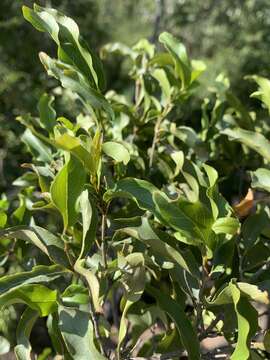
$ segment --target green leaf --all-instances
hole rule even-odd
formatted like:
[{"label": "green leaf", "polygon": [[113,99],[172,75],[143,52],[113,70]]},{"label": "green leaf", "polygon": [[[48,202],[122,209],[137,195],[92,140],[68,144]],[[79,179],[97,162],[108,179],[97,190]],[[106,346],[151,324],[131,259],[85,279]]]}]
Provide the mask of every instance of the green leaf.
[{"label": "green leaf", "polygon": [[95,240],[98,222],[98,214],[94,202],[90,197],[88,190],[84,190],[80,197],[80,205],[82,216],[82,222],[83,228],[82,241],[81,250],[79,258],[83,258],[90,251],[91,247]]},{"label": "green leaf", "polygon": [[239,128],[228,128],[223,130],[222,129],[221,133],[228,136],[230,140],[238,141],[239,142],[246,146],[255,151],[265,158],[265,160],[270,161],[270,142],[261,134],[257,132],[250,131]]},{"label": "green leaf", "polygon": [[269,298],[270,288],[269,281],[265,281],[256,285],[242,282],[237,282],[233,278],[230,283],[223,286],[211,300],[208,299],[207,302],[210,306],[225,305],[233,303],[234,299],[232,295],[232,289],[231,284],[237,287],[237,289],[241,292],[241,296],[251,301],[252,301],[268,305],[270,302]]},{"label": "green leaf", "polygon": [[125,146],[120,143],[110,141],[102,144],[102,149],[104,153],[108,156],[112,158],[117,162],[123,162],[125,166],[126,165],[127,165],[130,160],[130,157],[129,152],[126,148]]},{"label": "green leaf", "polygon": [[54,130],[53,129],[56,124],[56,113],[53,107],[52,106],[52,102],[54,101],[54,97],[44,93],[40,98],[38,104],[38,108],[40,116],[40,120],[43,125],[48,132],[50,133]]},{"label": "green leaf", "polygon": [[95,174],[95,170],[96,168],[93,156],[81,143],[80,139],[72,136],[66,133],[55,139],[55,145],[60,148],[64,150],[68,151],[78,159],[79,159],[88,171],[93,175]]},{"label": "green leaf", "polygon": [[121,346],[124,339],[126,335],[128,327],[127,326],[127,321],[126,319],[128,311],[133,304],[133,302],[129,300],[127,300],[125,304],[124,308],[122,312],[119,328],[118,340],[117,349],[118,357],[120,356]]},{"label": "green leaf", "polygon": [[238,334],[237,343],[234,351],[230,358],[233,360],[248,360],[250,357],[250,344],[251,338],[255,335],[258,325],[258,316],[257,312],[253,306],[249,304],[248,300],[242,297],[241,296],[241,292],[237,285],[232,282],[231,281],[229,285],[231,293],[237,318],[238,326]]},{"label": "green leaf", "polygon": [[145,284],[145,262],[143,254],[139,252],[135,252],[124,257],[120,257],[120,261],[118,258],[118,265],[119,269],[125,269],[124,273],[121,279],[125,289],[125,298],[130,301],[135,302],[139,300],[144,290]]},{"label": "green leaf", "polygon": [[100,291],[100,287],[98,279],[93,270],[89,269],[88,269],[84,267],[85,261],[84,259],[78,259],[75,264],[74,266],[74,270],[83,277],[87,284],[87,285],[90,290],[90,294],[96,312],[101,312],[100,299],[99,300]]},{"label": "green leaf", "polygon": [[94,331],[92,321],[91,323],[89,312],[84,312],[77,309],[59,306],[59,328],[64,340],[70,355],[75,360],[88,360],[89,358],[99,360],[105,360],[106,358],[100,354],[96,347],[94,340]]},{"label": "green leaf", "polygon": [[247,76],[248,79],[253,79],[259,86],[259,90],[251,94],[251,97],[256,98],[260,100],[265,104],[268,109],[269,113],[270,111],[270,80],[260,76],[255,75],[251,76]]},{"label": "green leaf", "polygon": [[78,213],[76,204],[79,197],[83,190],[86,178],[86,174],[83,167],[82,163],[74,157],[72,155],[69,160],[62,168],[56,176],[51,186],[50,192],[53,204],[57,207],[61,214],[63,218],[64,226],[65,230],[68,226],[73,226],[77,220],[78,216]]},{"label": "green leaf", "polygon": [[168,79],[167,75],[164,69],[160,68],[155,68],[151,75],[158,81],[163,93],[164,98],[164,102],[165,104],[169,102],[170,101],[171,91],[172,91],[171,86]]},{"label": "green leaf", "polygon": [[2,276],[0,280],[0,296],[4,295],[10,291],[12,291],[25,285],[33,284],[46,283],[54,280],[58,278],[67,274],[68,272],[61,267],[56,265],[48,266],[40,265],[33,268],[33,270],[26,272],[22,272],[10,275]]},{"label": "green leaf", "polygon": [[137,239],[146,245],[149,249],[150,253],[160,257],[165,262],[170,262],[181,267],[193,276],[200,278],[200,273],[197,265],[195,261],[190,254],[186,251],[180,251],[175,245],[168,241],[169,239],[160,232],[156,232],[151,226],[146,218],[142,217],[143,218],[116,219],[113,224],[119,224],[119,232],[125,233]]},{"label": "green leaf", "polygon": [[65,252],[64,243],[63,241],[48,231],[38,226],[18,226],[16,227],[8,228],[0,231],[0,237],[12,239],[18,239],[32,243],[36,246],[49,257],[52,261],[65,267],[69,268],[70,266],[69,260]]},{"label": "green leaf", "polygon": [[63,87],[72,91],[78,94],[82,102],[87,110],[92,114],[94,110],[104,110],[112,121],[114,118],[114,114],[112,109],[110,105],[104,96],[99,92],[95,89],[91,87],[84,77],[77,71],[69,65],[62,62],[54,59],[50,57],[44,53],[40,53],[39,56],[42,63],[49,75],[54,77],[60,81]]},{"label": "green leaf", "polygon": [[62,292],[61,298],[64,304],[71,306],[73,306],[79,304],[88,304],[89,302],[89,296],[88,291],[84,286],[76,284],[71,284],[71,285],[67,287],[63,293]]},{"label": "green leaf", "polygon": [[170,53],[174,59],[176,72],[180,78],[182,82],[182,87],[185,88],[190,85],[191,77],[191,65],[187,55],[186,50],[183,44],[178,41],[174,36],[167,32],[163,32],[159,37],[159,42],[163,43],[166,48]]},{"label": "green leaf", "polygon": [[199,136],[198,133],[196,133],[194,129],[188,126],[180,126],[176,127],[175,124],[171,124],[170,128],[170,132],[177,138],[187,145],[187,147],[196,153],[198,157],[204,161],[208,159],[208,153],[206,145],[203,142]]},{"label": "green leaf", "polygon": [[205,63],[203,61],[199,60],[191,60],[192,69],[191,78],[191,83],[192,83],[199,78],[201,74],[205,71],[207,67]]},{"label": "green leaf", "polygon": [[251,182],[251,187],[256,188],[257,188],[270,192],[270,170],[264,168],[260,168],[253,172],[250,172],[251,176],[252,184]]},{"label": "green leaf", "polygon": [[250,215],[244,222],[241,229],[243,237],[245,248],[245,252],[247,252],[256,242],[262,231],[268,227],[269,227],[269,217],[266,212],[267,211],[260,211],[259,213]]},{"label": "green leaf", "polygon": [[24,272],[3,276],[0,280],[0,307],[6,306],[11,304],[20,302],[28,304],[32,308],[38,311],[41,316],[45,316],[54,311],[55,309],[57,297],[57,291],[49,289],[41,284],[47,283],[67,274],[60,266],[40,266],[42,265],[34,267],[30,272]]},{"label": "green leaf", "polygon": [[125,270],[125,273],[121,276],[121,281],[124,286],[125,290],[125,298],[126,302],[122,314],[119,328],[118,343],[117,350],[119,354],[122,343],[126,335],[127,331],[127,323],[126,319],[127,313],[132,304],[136,302],[140,299],[145,287],[145,275],[144,257],[142,253],[132,253],[123,258],[118,259],[118,267]]},{"label": "green leaf", "polygon": [[0,229],[5,227],[7,220],[7,215],[3,212],[0,210]]},{"label": "green leaf", "polygon": [[109,201],[113,198],[118,197],[124,197],[129,198],[135,201],[140,208],[151,211],[155,211],[155,205],[153,199],[153,191],[160,191],[156,187],[147,181],[134,178],[125,178],[125,179],[118,181],[115,188],[106,192],[104,196],[105,201]]},{"label": "green leaf", "polygon": [[163,269],[169,269],[172,278],[175,282],[179,283],[181,287],[189,296],[191,295],[195,297],[199,288],[200,273],[198,265],[192,253],[189,249],[180,250],[176,239],[169,236],[166,232],[158,231],[151,226],[146,218],[142,217],[142,218],[136,217],[138,218],[120,219],[116,219],[113,224],[120,228],[119,229],[116,234],[119,233],[128,235],[142,242],[147,248],[147,254]]},{"label": "green leaf", "polygon": [[5,337],[1,336],[0,337],[0,355],[4,355],[10,351],[10,344],[9,342]]},{"label": "green leaf", "polygon": [[[105,201],[109,201],[111,199],[115,197],[124,197],[129,198],[136,202],[139,208],[150,211],[163,223],[168,224],[168,222],[164,219],[158,206],[155,201],[163,202],[166,206],[170,206],[169,200],[165,194],[157,189],[154,185],[144,180],[140,180],[135,178],[126,178],[117,182],[116,186],[113,190],[109,190],[104,196]],[[189,221],[183,218],[183,227],[185,225],[184,220]]]},{"label": "green leaf", "polygon": [[0,307],[7,306],[17,303],[23,303],[28,305],[32,309],[37,311],[41,317],[47,316],[51,313],[55,311],[57,307],[57,290],[52,290],[42,285],[38,284],[23,285],[23,283],[20,287],[16,287],[3,294],[0,295]]},{"label": "green leaf", "polygon": [[212,227],[212,230],[217,234],[228,234],[232,235],[236,234],[240,226],[238,219],[230,217],[225,217],[227,218],[218,218],[214,223]]},{"label": "green leaf", "polygon": [[116,42],[113,43],[108,43],[103,46],[102,47],[100,52],[102,60],[103,59],[109,56],[108,55],[108,54],[112,54],[114,53],[119,54],[124,57],[124,56],[128,56],[132,59],[135,60],[137,53],[131,49],[131,48],[126,45],[122,43]]},{"label": "green leaf", "polygon": [[19,322],[17,329],[17,345],[16,345],[14,350],[17,360],[31,360],[31,345],[29,341],[29,338],[33,327],[38,317],[38,313],[34,310],[27,308],[24,312]]},{"label": "green leaf", "polygon": [[173,227],[173,228],[181,233],[189,239],[193,239],[193,244],[198,246],[201,241],[210,248],[213,249],[215,245],[214,238],[211,228],[213,223],[213,219],[212,215],[206,207],[200,202],[192,203],[185,200],[181,200],[177,202],[169,202],[162,196],[158,193],[154,193],[154,200],[158,210],[161,216],[169,226]]},{"label": "green leaf", "polygon": [[43,161],[41,162],[49,163],[53,160],[52,156],[51,149],[48,147],[28,129],[26,129],[21,137],[21,140],[28,146],[30,150],[38,161]]},{"label": "green leaf", "polygon": [[24,17],[28,21],[39,31],[45,31],[49,33],[58,46],[58,53],[60,58],[72,64],[82,73],[92,86],[97,88],[99,87],[103,90],[105,86],[105,78],[102,65],[98,58],[88,47],[86,43],[82,38],[79,32],[79,29],[74,20],[66,16],[54,9],[48,9],[35,5],[33,10],[25,6],[22,9]]},{"label": "green leaf", "polygon": [[133,178],[127,178],[117,182],[115,189],[107,192],[104,196],[105,202],[115,197],[125,197],[133,199],[141,209],[151,211],[162,224],[169,226],[184,235],[192,244],[197,245],[203,243],[211,249],[214,249],[216,245],[216,235],[211,229],[214,221],[213,217],[208,208],[200,202],[192,203],[181,199],[178,201],[170,201],[166,195],[150,183],[146,181]]},{"label": "green leaf", "polygon": [[66,359],[64,360],[72,360],[72,359],[68,352],[66,347],[62,336],[58,326],[59,322],[58,312],[54,312],[48,316],[46,324],[47,325],[48,333],[50,337],[54,350],[59,354],[64,355],[62,356]]},{"label": "green leaf", "polygon": [[263,304],[269,305],[270,301],[270,295],[269,297],[270,291],[270,285],[269,280],[266,280],[255,285],[247,283],[242,282],[238,282],[237,285],[240,290],[242,295],[246,297],[251,301],[252,301]]},{"label": "green leaf", "polygon": [[151,295],[155,297],[156,301],[163,311],[167,312],[171,319],[174,321],[182,341],[183,345],[187,351],[189,358],[195,360],[200,358],[200,351],[199,342],[195,332],[190,322],[187,317],[183,308],[173,299],[168,295],[165,294],[161,291],[151,286],[147,286],[147,290]]},{"label": "green leaf", "polygon": [[23,222],[24,217],[26,209],[26,197],[22,194],[20,194],[18,195],[19,199],[19,205],[16,210],[12,213],[12,218],[15,224],[19,224]]}]

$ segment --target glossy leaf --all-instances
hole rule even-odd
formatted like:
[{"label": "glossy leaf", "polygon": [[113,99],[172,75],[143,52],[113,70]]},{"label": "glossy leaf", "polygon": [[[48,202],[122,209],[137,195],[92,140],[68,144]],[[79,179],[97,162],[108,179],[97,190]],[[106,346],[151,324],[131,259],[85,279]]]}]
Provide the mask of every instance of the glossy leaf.
[{"label": "glossy leaf", "polygon": [[240,225],[238,219],[230,217],[226,217],[228,218],[218,218],[214,223],[212,227],[212,230],[217,234],[221,234],[221,233],[225,234],[229,234],[232,235],[236,234],[239,229]]},{"label": "glossy leaf", "polygon": [[86,178],[86,174],[83,167],[81,162],[74,157],[71,156],[69,160],[62,168],[56,176],[51,186],[51,197],[54,204],[58,209],[62,215],[65,229],[69,226],[73,226],[78,217],[78,213],[76,204],[79,197],[83,189],[85,182]]},{"label": "glossy leaf", "polygon": [[56,113],[53,107],[52,106],[53,100],[54,102],[54,97],[47,95],[49,94],[44,93],[40,98],[38,105],[39,115],[40,113],[40,120],[43,125],[48,132],[50,133],[54,130],[53,129],[56,124]]},{"label": "glossy leaf", "polygon": [[80,160],[85,167],[91,174],[95,174],[95,163],[93,157],[93,156],[81,143],[80,139],[65,133],[66,134],[60,136],[55,139],[55,145],[60,148],[69,152],[78,159]]},{"label": "glossy leaf", "polygon": [[175,69],[182,82],[182,84],[183,88],[187,87],[190,83],[191,77],[191,67],[190,62],[187,55],[186,50],[183,44],[178,41],[174,36],[170,34],[170,33],[164,32],[159,36],[159,41],[164,44],[164,45],[173,57],[175,64]]},{"label": "glossy leaf", "polygon": [[0,355],[4,355],[8,353],[10,350],[10,345],[9,341],[5,338],[6,337],[0,336]]},{"label": "glossy leaf", "polygon": [[72,284],[62,293],[61,298],[64,304],[67,305],[71,306],[75,304],[88,304],[89,302],[89,297],[88,290],[84,287],[81,285],[76,284]]},{"label": "glossy leaf", "polygon": [[47,146],[38,138],[28,129],[26,129],[21,138],[24,143],[28,146],[30,150],[39,161],[50,163],[52,160],[52,154],[51,149]]},{"label": "glossy leaf", "polygon": [[92,269],[89,269],[85,268],[85,260],[83,259],[78,259],[75,264],[74,267],[75,271],[83,277],[86,282],[88,287],[90,290],[90,296],[91,296],[94,307],[96,312],[101,312],[101,308],[99,296],[100,296],[100,285],[97,277]]},{"label": "glossy leaf", "polygon": [[5,227],[7,220],[7,215],[3,212],[0,211],[0,229]]},{"label": "glossy leaf", "polygon": [[35,323],[38,317],[38,313],[34,310],[28,308],[24,312],[21,318],[17,328],[17,345],[16,345],[14,350],[17,360],[31,360],[31,345],[29,340],[30,334]]},{"label": "glossy leaf", "polygon": [[130,156],[128,151],[125,146],[119,143],[111,141],[109,141],[104,143],[103,142],[102,148],[103,152],[107,155],[112,158],[117,162],[123,162],[125,166],[126,165],[127,165],[130,160]]},{"label": "glossy leaf", "polygon": [[98,216],[96,208],[94,203],[92,199],[90,199],[89,190],[84,190],[80,197],[80,205],[82,216],[82,224],[83,228],[82,239],[81,250],[79,258],[84,257],[89,252],[91,247],[95,240],[97,228],[98,220]]},{"label": "glossy leaf", "polygon": [[199,278],[200,276],[195,259],[188,255],[188,253],[179,251],[176,247],[173,247],[165,236],[160,238],[161,234],[156,232],[151,226],[146,218],[134,218],[132,219],[119,219],[115,220],[116,224],[119,224],[120,229],[117,231],[125,233],[137,239],[143,243],[149,248],[150,252],[157,256],[160,256],[164,261],[171,262],[179,266],[188,272],[192,275]]},{"label": "glossy leaf", "polygon": [[253,75],[254,76],[250,76],[246,77],[249,78],[253,80],[259,85],[259,89],[255,92],[251,94],[251,97],[256,98],[257,98],[263,102],[268,109],[269,113],[270,111],[270,97],[269,93],[270,89],[270,80],[264,77]]},{"label": "glossy leaf", "polygon": [[34,5],[33,10],[23,5],[23,14],[26,20],[30,22],[38,31],[45,31],[49,33],[58,46],[58,52],[60,57],[65,59],[68,62],[73,64],[77,69],[81,71],[92,86],[99,87],[104,90],[105,83],[103,69],[100,61],[96,55],[89,49],[85,41],[83,41],[80,35],[78,26],[73,20],[54,9],[49,9]]},{"label": "glossy leaf", "polygon": [[196,203],[191,203],[181,199],[178,203],[170,202],[166,201],[166,199],[158,193],[154,193],[154,200],[158,210],[165,221],[168,225],[172,227],[176,230],[183,234],[190,239],[193,239],[193,243],[199,245],[200,241],[204,243],[211,248],[215,247],[214,241],[214,237],[211,228],[213,221],[212,215],[209,213],[208,209],[198,202]]},{"label": "glossy leaf", "polygon": [[256,171],[252,172],[251,173],[251,179],[252,181],[251,186],[254,188],[256,188],[270,192],[270,170],[263,168],[258,168]]},{"label": "glossy leaf", "polygon": [[96,346],[94,342],[94,332],[93,325],[90,319],[89,313],[77,309],[61,306],[59,306],[59,328],[63,337],[69,353],[74,360],[86,360],[90,358],[101,360],[105,360],[105,357],[101,355]]},{"label": "glossy leaf", "polygon": [[57,290],[52,290],[42,285],[38,284],[32,285],[23,285],[14,289],[10,289],[7,293],[0,295],[0,307],[6,306],[17,303],[24,303],[28,305],[32,309],[38,311],[39,316],[46,316],[51,313],[55,311],[57,306],[56,300],[57,300]]},{"label": "glossy leaf", "polygon": [[77,93],[88,111],[92,114],[94,110],[104,110],[112,121],[114,118],[114,114],[110,105],[104,96],[94,88],[92,88],[86,80],[80,73],[70,66],[58,60],[54,59],[50,57],[44,53],[39,53],[40,60],[45,68],[49,75],[54,77],[60,81],[63,87]]},{"label": "glossy leaf", "polygon": [[70,267],[69,260],[65,252],[64,246],[64,242],[59,238],[51,233],[49,231],[38,226],[18,226],[16,227],[8,228],[0,231],[0,237],[12,239],[19,239],[24,241],[29,242],[36,246],[49,257],[52,261],[65,267]]},{"label": "glossy leaf", "polygon": [[140,299],[145,287],[145,270],[144,263],[145,261],[143,255],[140,253],[133,253],[122,259],[122,265],[118,260],[119,268],[125,269],[125,272],[122,277],[121,281],[124,286],[125,290],[125,305],[122,314],[120,322],[118,340],[118,344],[117,348],[119,353],[120,348],[128,330],[126,317],[129,309],[134,303]]},{"label": "glossy leaf", "polygon": [[0,296],[7,294],[9,291],[13,291],[25,285],[33,284],[46,283],[54,280],[58,278],[67,274],[67,271],[63,270],[60,266],[55,265],[49,266],[40,265],[33,268],[33,270],[26,272],[22,272],[1,277],[0,282]]},{"label": "glossy leaf", "polygon": [[246,130],[239,128],[228,128],[224,130],[222,130],[222,133],[228,136],[230,140],[238,141],[239,142],[260,154],[263,157],[268,161],[270,161],[270,142],[261,134],[257,132],[254,132]]},{"label": "glossy leaf", "polygon": [[258,322],[257,318],[258,316],[257,312],[253,306],[249,304],[249,303],[245,298],[241,297],[241,293],[239,289],[235,284],[231,282],[229,286],[231,291],[233,302],[237,317],[238,327],[238,335],[236,347],[231,357],[232,360],[236,360],[240,359],[247,360],[250,358],[250,343],[252,336],[254,336],[258,326]]}]

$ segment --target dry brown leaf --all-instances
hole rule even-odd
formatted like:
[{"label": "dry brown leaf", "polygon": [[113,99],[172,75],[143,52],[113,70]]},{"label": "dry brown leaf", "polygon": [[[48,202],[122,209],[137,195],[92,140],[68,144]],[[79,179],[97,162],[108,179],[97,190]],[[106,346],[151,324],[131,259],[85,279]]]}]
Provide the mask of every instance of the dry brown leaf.
[{"label": "dry brown leaf", "polygon": [[249,189],[244,199],[243,199],[237,204],[233,206],[233,208],[238,216],[239,217],[243,217],[247,216],[250,212],[254,204],[254,194],[252,189],[250,187]]}]

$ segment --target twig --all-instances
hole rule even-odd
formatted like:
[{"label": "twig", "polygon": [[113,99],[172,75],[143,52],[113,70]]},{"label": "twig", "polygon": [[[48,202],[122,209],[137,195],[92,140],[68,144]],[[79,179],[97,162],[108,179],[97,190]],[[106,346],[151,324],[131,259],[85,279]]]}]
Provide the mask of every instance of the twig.
[{"label": "twig", "polygon": [[265,271],[269,270],[270,266],[270,260],[268,260],[263,266],[252,275],[249,281],[252,282],[256,281]]},{"label": "twig", "polygon": [[207,337],[209,334],[215,327],[219,321],[223,319],[223,314],[219,314],[215,319],[213,319],[209,326],[199,335],[199,341],[200,341]]},{"label": "twig", "polygon": [[196,321],[198,329],[199,331],[200,329],[204,332],[205,331],[204,326],[202,314],[203,310],[203,299],[204,291],[206,287],[209,274],[207,268],[207,259],[206,255],[203,255],[202,264],[202,283],[199,292],[199,301],[196,307],[197,315],[197,321]]},{"label": "twig", "polygon": [[[94,308],[91,298],[91,293],[90,295],[90,317],[91,317],[94,329],[95,336],[100,348],[101,353],[105,356],[106,355],[105,351],[103,347],[102,340],[99,329],[98,322],[98,317],[95,311],[93,310]],[[89,289],[90,293],[92,292]]]},{"label": "twig", "polygon": [[241,253],[240,245],[239,241],[240,239],[239,237],[236,241],[236,245],[239,261],[239,268],[238,266],[239,272],[239,277],[241,281],[242,281],[244,277],[243,264],[243,257]]},{"label": "twig", "polygon": [[149,161],[149,168],[151,168],[153,164],[153,161],[154,155],[156,144],[158,140],[160,124],[161,124],[163,118],[161,115],[157,120],[157,121],[155,125],[154,131],[154,135],[150,152]]},{"label": "twig", "polygon": [[157,144],[160,131],[160,126],[162,122],[166,116],[170,111],[172,107],[172,105],[170,104],[165,107],[163,112],[162,113],[158,118],[156,124],[155,123],[154,134],[153,139],[150,151],[149,160],[149,168],[151,168],[153,164],[153,161],[156,144]]},{"label": "twig", "polygon": [[103,263],[106,270],[107,268],[107,244],[105,235],[106,227],[106,215],[104,212],[102,215],[101,232],[101,237],[102,249],[102,253]]}]

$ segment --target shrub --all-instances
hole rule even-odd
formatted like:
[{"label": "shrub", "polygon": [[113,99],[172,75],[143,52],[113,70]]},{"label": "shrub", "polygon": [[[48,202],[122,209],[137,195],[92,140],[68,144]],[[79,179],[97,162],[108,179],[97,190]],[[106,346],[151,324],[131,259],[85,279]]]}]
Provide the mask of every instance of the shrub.
[{"label": "shrub", "polygon": [[[262,77],[249,77],[260,87],[252,96],[260,99],[265,107],[259,116],[250,112],[230,90],[229,81],[221,75],[216,79],[216,84],[202,104],[202,113],[186,120],[184,114],[200,90],[199,77],[206,67],[202,62],[190,59],[183,44],[166,31],[158,37],[165,51],[159,52],[145,38],[131,48],[119,43],[106,45],[100,53],[103,59],[116,53],[126,57],[130,70],[130,93],[119,94],[112,90],[105,93],[106,83],[101,60],[84,41],[75,22],[58,11],[36,6],[32,9],[23,6],[23,15],[37,30],[48,33],[57,46],[57,59],[40,52],[40,59],[48,74],[60,82],[53,95],[45,93],[39,100],[39,116],[26,115],[16,119],[27,128],[22,137],[32,155],[33,163],[22,164],[26,171],[23,176],[15,180],[19,202],[16,208],[3,196],[0,213],[2,268],[5,273],[0,280],[0,306],[23,303],[25,307],[17,327],[15,354],[19,360],[30,359],[31,347],[29,336],[37,318],[45,318],[52,348],[42,354],[60,355],[65,359],[192,359],[221,357],[234,359],[265,358],[269,348],[269,333],[259,320],[269,303],[269,209],[267,193],[270,189],[269,178],[270,143],[262,133],[269,133],[268,118],[270,81]],[[54,96],[64,98],[69,107],[76,109],[77,116],[71,119],[57,115],[53,105]],[[212,349],[205,347],[205,339],[213,337],[216,345]],[[233,198],[239,203],[232,208]],[[248,187],[247,196],[240,202]]]}]

